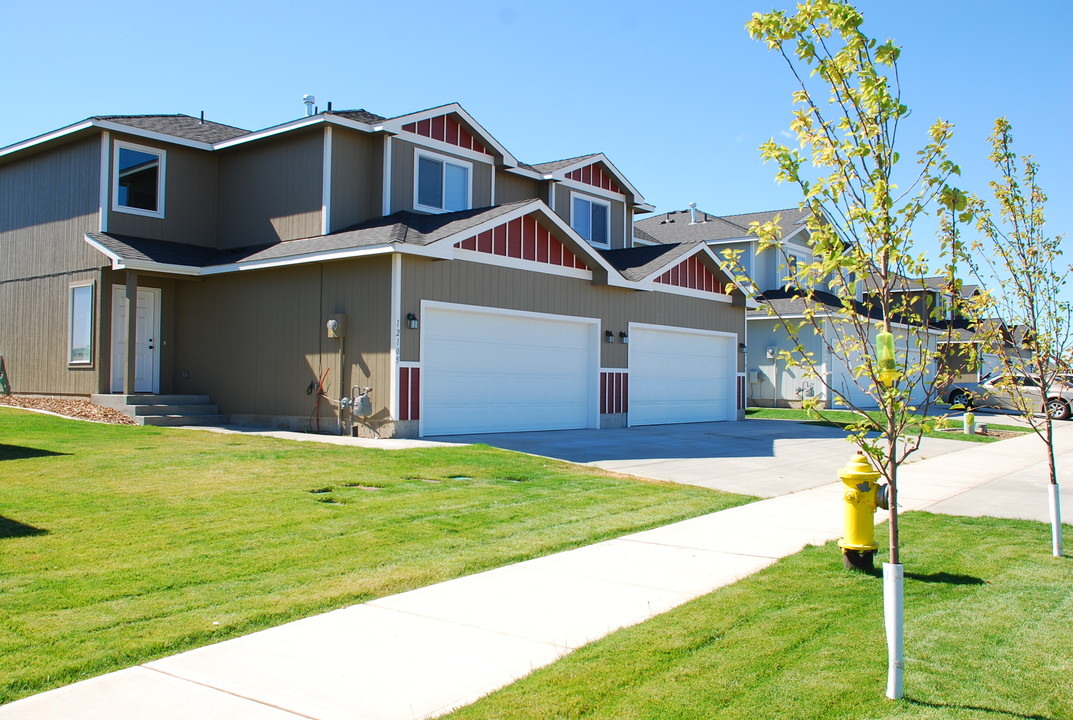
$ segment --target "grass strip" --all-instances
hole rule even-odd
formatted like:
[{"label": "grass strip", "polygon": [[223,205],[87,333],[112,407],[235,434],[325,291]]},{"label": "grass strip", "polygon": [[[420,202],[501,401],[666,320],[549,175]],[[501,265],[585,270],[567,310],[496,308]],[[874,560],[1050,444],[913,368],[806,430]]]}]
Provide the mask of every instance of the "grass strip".
[{"label": "grass strip", "polygon": [[[843,570],[838,546],[810,547],[745,579],[642,624],[613,634],[450,716],[451,720],[532,718],[632,720],[741,719],[857,720],[867,718],[938,720],[983,719],[1063,720],[1073,717],[1073,559],[1050,557],[1049,526],[1034,522],[952,517],[916,512],[902,516],[906,630],[905,700],[896,702],[885,699],[886,664],[881,577]],[[876,528],[883,548],[886,524]]]},{"label": "grass strip", "polygon": [[[783,408],[747,408],[745,418],[766,419],[793,420],[826,427],[843,428],[852,423],[859,422],[860,417],[850,411],[825,409],[817,411]],[[988,443],[1000,441],[1003,437],[992,435],[966,435],[961,432],[951,431],[962,427],[960,419],[952,419],[920,416],[920,419],[930,421],[921,434],[926,437],[955,440],[967,442]],[[993,424],[987,417],[977,417],[977,425],[986,424],[990,431],[1024,434],[1032,431],[1028,428],[1014,425]],[[914,434],[921,428],[919,424],[910,423],[907,427],[908,434]],[[878,420],[882,419],[879,412],[869,412],[868,415]]]},{"label": "grass strip", "polygon": [[133,426],[98,425],[0,407],[0,703],[305,616],[730,507],[751,498],[692,487],[615,477],[597,469],[481,446],[382,451],[251,436]]}]

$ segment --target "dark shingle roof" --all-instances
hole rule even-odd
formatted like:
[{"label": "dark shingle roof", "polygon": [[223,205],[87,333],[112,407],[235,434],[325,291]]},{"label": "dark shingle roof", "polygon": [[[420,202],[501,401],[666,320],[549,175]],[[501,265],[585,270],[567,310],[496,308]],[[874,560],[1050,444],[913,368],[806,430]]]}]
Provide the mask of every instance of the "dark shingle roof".
[{"label": "dark shingle roof", "polygon": [[383,121],[387,118],[367,111],[363,109],[356,109],[354,110],[334,110],[325,112],[324,114],[331,115],[335,115],[359,122],[370,124],[378,123]]},{"label": "dark shingle roof", "polygon": [[208,143],[220,142],[249,134],[247,130],[206,120],[202,122],[197,118],[182,114],[172,114],[170,115],[123,115],[97,116],[93,119],[104,120],[132,127],[190,140]]},{"label": "dark shingle roof", "polygon": [[205,268],[241,262],[267,261],[395,243],[427,245],[498,217],[532,201],[524,200],[499,206],[435,215],[425,215],[407,211],[402,211],[330,234],[286,241],[268,245],[222,250],[106,233],[87,233],[91,238],[125,261],[137,261]]},{"label": "dark shingle roof", "polygon": [[662,268],[672,264],[681,257],[696,249],[701,243],[665,244],[650,246],[640,246],[631,248],[614,250],[599,250],[600,255],[625,278],[632,281],[642,280]]},{"label": "dark shingle roof", "polygon": [[[930,291],[942,293],[946,292],[947,278],[940,276],[914,278],[894,273],[897,283],[893,289],[897,291]],[[971,284],[962,284],[961,289],[961,297],[968,299],[979,293],[979,286]],[[875,292],[879,286],[876,273],[872,273],[864,281],[865,292]]]},{"label": "dark shingle roof", "polygon": [[749,225],[754,222],[764,223],[774,220],[776,215],[780,216],[784,234],[789,234],[805,221],[812,211],[796,208],[723,216],[719,216],[697,209],[697,223],[691,224],[690,210],[673,211],[652,216],[635,222],[635,228],[639,227],[658,242],[667,243],[675,243],[697,241],[716,241],[743,238],[750,235]]},{"label": "dark shingle roof", "polygon": [[594,153],[585,155],[548,162],[534,164],[529,167],[538,172],[545,174],[553,173],[557,170],[574,164],[582,160],[597,157],[600,153]]},{"label": "dark shingle roof", "polygon": [[[806,307],[810,307],[819,314],[833,314],[841,311],[843,307],[842,302],[838,297],[830,293],[819,291],[814,291],[806,296],[806,293],[796,288],[789,288],[764,292],[756,298],[761,307],[757,310],[749,311],[748,317],[769,317],[768,306],[776,315],[783,316],[801,315]],[[878,312],[862,303],[854,302],[853,307],[857,314],[875,319],[882,319]]]}]

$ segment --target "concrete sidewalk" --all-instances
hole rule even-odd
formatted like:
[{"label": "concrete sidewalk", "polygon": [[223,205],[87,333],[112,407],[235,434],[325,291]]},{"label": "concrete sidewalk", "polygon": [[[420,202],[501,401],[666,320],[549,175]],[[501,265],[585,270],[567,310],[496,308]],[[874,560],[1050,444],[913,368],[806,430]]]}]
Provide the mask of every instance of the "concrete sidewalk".
[{"label": "concrete sidewalk", "polygon": [[[347,718],[402,719],[433,717],[472,701],[616,629],[635,624],[748,575],[810,544],[821,544],[842,535],[841,484],[831,483],[570,551],[470,576],[320,615],[50,691],[0,708],[0,719],[174,719],[281,720],[301,717],[331,720]],[[970,503],[973,493],[1028,475],[1038,491],[1038,503],[1046,513],[1045,475],[1040,475],[1041,442],[1033,436],[987,445],[973,445],[903,466],[900,496],[904,510],[935,508],[954,502]],[[1073,424],[1058,433],[1059,455],[1073,463]]]}]

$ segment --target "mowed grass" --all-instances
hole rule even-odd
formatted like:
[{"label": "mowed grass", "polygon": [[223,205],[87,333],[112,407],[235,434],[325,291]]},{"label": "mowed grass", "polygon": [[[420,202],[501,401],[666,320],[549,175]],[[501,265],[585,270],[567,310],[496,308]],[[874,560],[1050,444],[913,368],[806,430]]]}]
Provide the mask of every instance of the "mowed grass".
[{"label": "mowed grass", "polygon": [[481,446],[382,451],[205,432],[91,424],[2,408],[0,414],[0,692],[2,702],[307,615],[745,503],[749,498],[697,488],[605,476],[597,470]]},{"label": "mowed grass", "polygon": [[[1073,559],[1051,557],[1049,526],[1039,523],[909,513],[901,518],[905,575],[905,700],[896,702],[885,699],[886,662],[881,577],[843,570],[836,544],[809,548],[743,580],[640,625],[613,634],[452,715],[450,720],[555,718],[675,720],[995,719],[1068,720],[1073,712]],[[886,543],[885,526],[878,527],[881,547]]]},{"label": "mowed grass", "polygon": [[[860,418],[855,413],[845,410],[813,410],[781,408],[747,408],[745,418],[795,420],[828,427],[842,428],[850,424],[859,422]],[[960,431],[963,426],[960,417],[956,418],[926,417],[920,416],[921,421],[928,421],[920,434],[925,437],[981,443],[990,443],[1000,441],[1003,437],[980,435],[966,435]],[[1022,426],[997,424],[990,421],[992,416],[977,416],[977,424],[986,424],[990,430],[1022,434],[1028,433],[1032,430]],[[915,434],[920,428],[921,423],[909,423],[908,430],[910,434]],[[877,412],[868,412],[870,416],[881,422],[883,417]],[[877,423],[876,430],[880,429]]]}]

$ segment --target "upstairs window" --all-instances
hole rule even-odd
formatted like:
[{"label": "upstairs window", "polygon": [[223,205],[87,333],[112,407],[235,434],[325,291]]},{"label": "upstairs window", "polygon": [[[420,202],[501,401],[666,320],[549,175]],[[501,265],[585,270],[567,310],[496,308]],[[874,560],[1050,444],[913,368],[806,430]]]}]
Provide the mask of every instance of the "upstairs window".
[{"label": "upstairs window", "polygon": [[164,176],[165,154],[162,150],[116,141],[115,146],[114,159],[113,206],[114,210],[153,217],[164,217]]},{"label": "upstairs window", "polygon": [[610,247],[610,204],[590,198],[574,195],[572,201],[571,227],[583,238],[592,245]]},{"label": "upstairs window", "polygon": [[470,209],[471,205],[471,165],[462,161],[420,152],[415,157],[415,209],[430,212],[447,212]]}]

